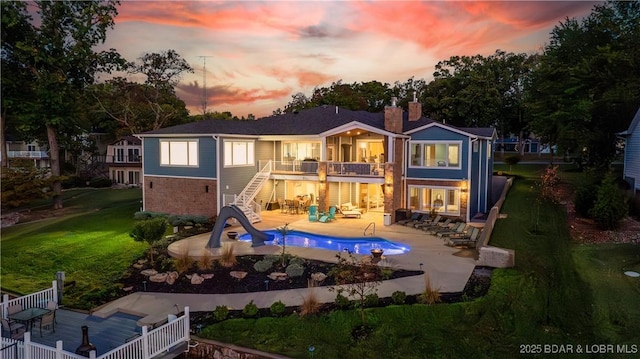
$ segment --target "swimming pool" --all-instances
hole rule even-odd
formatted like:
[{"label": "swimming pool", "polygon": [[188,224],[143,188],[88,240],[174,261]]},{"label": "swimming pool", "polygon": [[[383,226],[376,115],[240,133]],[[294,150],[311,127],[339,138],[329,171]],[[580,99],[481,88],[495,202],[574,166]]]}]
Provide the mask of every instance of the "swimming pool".
[{"label": "swimming pool", "polygon": [[[382,249],[385,255],[394,255],[408,253],[411,247],[392,242],[379,237],[334,237],[297,231],[290,231],[286,237],[286,246],[290,246],[321,249],[341,252],[342,251],[351,251],[352,253],[369,255],[371,249]],[[276,230],[268,230],[264,232],[274,239],[264,242],[268,245],[279,245],[282,240],[282,236],[280,232]],[[251,236],[248,232],[239,236],[238,240],[247,241],[251,241]]]}]

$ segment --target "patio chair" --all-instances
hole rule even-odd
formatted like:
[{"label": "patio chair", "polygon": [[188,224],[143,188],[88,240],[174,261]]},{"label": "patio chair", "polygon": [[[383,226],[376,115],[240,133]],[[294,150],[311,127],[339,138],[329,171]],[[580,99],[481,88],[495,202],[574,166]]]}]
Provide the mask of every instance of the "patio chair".
[{"label": "patio chair", "polygon": [[40,335],[42,338],[42,331],[43,327],[51,327],[53,333],[54,331],[55,333],[55,312],[53,311],[51,312],[46,314],[39,319],[39,325]]},{"label": "patio chair", "polygon": [[2,318],[2,336],[18,340],[22,340],[26,330],[24,324],[18,323],[11,323],[6,319]]},{"label": "patio chair", "polygon": [[[23,308],[21,304],[16,304],[7,307],[7,315],[9,316],[13,314],[17,313],[23,310]],[[15,323],[16,321],[10,319],[6,319],[10,322],[8,323]]]},{"label": "patio chair", "polygon": [[56,312],[58,308],[58,304],[54,301],[50,300],[47,303],[47,309],[51,310],[54,314],[54,319],[55,323],[57,323]]},{"label": "patio chair", "polygon": [[449,238],[445,239],[445,245],[450,246],[458,246],[475,247],[481,231],[478,227],[473,227],[469,232],[468,236],[454,237]]},{"label": "patio chair", "polygon": [[336,211],[336,207],[332,206],[331,206],[328,213],[321,215],[321,216],[318,221],[324,223],[329,222],[336,219],[335,217]]},{"label": "patio chair", "polygon": [[451,227],[452,218],[448,218],[443,222],[439,222],[433,225],[429,226],[421,227],[423,231],[424,231],[429,234],[436,234],[438,231],[449,230]]},{"label": "patio chair", "polygon": [[318,217],[317,206],[315,205],[310,205],[309,208],[308,218],[310,222],[313,222],[318,221]]},{"label": "patio chair", "polygon": [[412,223],[412,224],[421,219],[423,215],[422,213],[414,212],[409,219],[401,220],[397,221],[396,224],[405,225],[409,224],[407,223]]},{"label": "patio chair", "polygon": [[461,235],[466,233],[469,229],[470,225],[464,222],[459,222],[449,231],[441,231],[437,232],[436,236],[445,238],[451,236]]},{"label": "patio chair", "polygon": [[423,227],[438,224],[442,218],[442,215],[438,215],[434,218],[429,220],[429,216],[425,216],[422,221],[420,221],[413,224],[414,228],[420,229]]}]

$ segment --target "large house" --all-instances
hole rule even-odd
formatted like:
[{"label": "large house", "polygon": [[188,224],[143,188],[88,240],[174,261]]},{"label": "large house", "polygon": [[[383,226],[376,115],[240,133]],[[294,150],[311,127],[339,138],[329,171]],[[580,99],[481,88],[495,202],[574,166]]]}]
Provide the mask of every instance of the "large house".
[{"label": "large house", "polygon": [[107,146],[105,161],[108,167],[109,177],[114,184],[123,184],[131,186],[138,186],[141,182],[142,160],[141,156],[142,144],[140,138],[133,136],[125,136]]},{"label": "large house", "polygon": [[625,139],[624,165],[623,174],[624,179],[630,184],[633,191],[636,196],[640,195],[640,107],[631,122],[629,127],[625,132],[620,133]]},{"label": "large house", "polygon": [[137,135],[142,139],[143,161],[143,210],[179,214],[217,215],[224,205],[236,204],[253,222],[261,220],[260,212],[282,200],[305,196],[318,206],[320,211],[348,202],[364,210],[390,214],[392,221],[408,211],[428,213],[432,211],[469,220],[488,212],[493,202],[491,196],[493,151],[492,144],[496,136],[494,128],[459,128],[422,117],[421,104],[413,100],[406,112],[394,103],[382,113],[348,110],[333,106],[322,106],[297,112],[271,116],[252,121],[206,120],[151,131]]}]

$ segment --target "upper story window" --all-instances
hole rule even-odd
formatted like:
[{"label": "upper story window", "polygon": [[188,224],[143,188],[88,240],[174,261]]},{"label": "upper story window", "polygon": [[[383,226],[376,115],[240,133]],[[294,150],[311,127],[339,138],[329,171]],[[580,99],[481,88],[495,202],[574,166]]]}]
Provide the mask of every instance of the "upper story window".
[{"label": "upper story window", "polygon": [[160,140],[160,164],[164,166],[183,166],[198,167],[198,140]]},{"label": "upper story window", "polygon": [[410,147],[411,167],[442,168],[460,168],[461,156],[461,142],[430,141],[432,142],[411,142]]},{"label": "upper story window", "polygon": [[282,147],[283,151],[282,158],[285,161],[311,159],[320,160],[320,154],[321,142],[284,142]]},{"label": "upper story window", "polygon": [[252,166],[255,162],[255,158],[254,141],[240,140],[224,140],[224,167],[239,166]]}]

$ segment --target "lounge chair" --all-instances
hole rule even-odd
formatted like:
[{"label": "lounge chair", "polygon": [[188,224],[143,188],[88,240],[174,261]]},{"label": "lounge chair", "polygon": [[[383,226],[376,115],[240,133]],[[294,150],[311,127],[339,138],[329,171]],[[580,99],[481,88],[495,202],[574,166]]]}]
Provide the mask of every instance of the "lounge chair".
[{"label": "lounge chair", "polygon": [[337,212],[343,215],[344,218],[361,218],[361,216],[362,214],[360,209],[347,210],[339,209],[338,208]]},{"label": "lounge chair", "polygon": [[442,230],[447,230],[450,228],[449,226],[452,220],[451,218],[447,218],[444,222],[439,222],[433,225],[421,227],[421,229],[429,234],[435,234],[437,231]]},{"label": "lounge chair", "polygon": [[317,206],[315,205],[310,205],[308,211],[308,218],[310,222],[313,222],[318,221],[318,217]]},{"label": "lounge chair", "polygon": [[336,219],[335,215],[336,213],[336,208],[335,206],[331,206],[329,209],[329,212],[322,215],[320,217],[318,221],[324,223],[331,221]]},{"label": "lounge chair", "polygon": [[451,236],[461,235],[466,233],[469,229],[470,225],[469,225],[464,222],[459,222],[449,231],[439,231],[437,234],[438,237],[443,237],[445,238]]},{"label": "lounge chair", "polygon": [[481,231],[478,227],[473,227],[469,232],[468,236],[445,238],[445,245],[450,246],[458,246],[475,247]]},{"label": "lounge chair", "polygon": [[408,224],[412,224],[420,220],[422,220],[421,219],[423,215],[422,213],[416,212],[417,213],[413,213],[409,219],[401,220],[397,221],[396,224],[405,225],[405,226]]},{"label": "lounge chair", "polygon": [[441,215],[437,215],[434,219],[427,219],[429,218],[430,217],[426,217],[424,218],[428,218],[423,220],[418,222],[414,223],[414,227],[420,229],[427,226],[434,225],[438,223],[439,223],[442,218],[442,216]]}]

